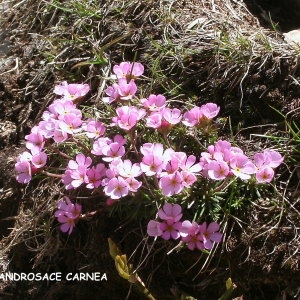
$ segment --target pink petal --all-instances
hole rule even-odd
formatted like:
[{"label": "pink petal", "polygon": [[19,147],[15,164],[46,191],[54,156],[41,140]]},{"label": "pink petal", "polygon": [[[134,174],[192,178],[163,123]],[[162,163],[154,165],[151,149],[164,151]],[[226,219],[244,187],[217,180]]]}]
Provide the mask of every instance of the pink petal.
[{"label": "pink petal", "polygon": [[172,216],[175,216],[173,217],[180,215],[182,211],[182,209],[180,205],[178,204],[176,204],[172,206]]},{"label": "pink petal", "polygon": [[168,216],[166,217],[172,216],[172,213],[173,205],[169,203],[167,203],[163,205],[162,214],[162,216]]},{"label": "pink petal", "polygon": [[204,249],[204,245],[203,242],[199,241],[196,243],[198,249],[202,251]]},{"label": "pink petal", "polygon": [[171,235],[172,239],[176,240],[177,239],[180,237],[180,233],[179,232],[174,230],[174,231],[171,232]]},{"label": "pink petal", "polygon": [[79,166],[80,165],[84,165],[85,163],[85,161],[86,159],[84,154],[81,153],[76,156],[76,160]]},{"label": "pink petal", "polygon": [[169,240],[171,236],[171,233],[169,231],[165,231],[162,235],[161,237],[165,240]]},{"label": "pink petal", "polygon": [[189,250],[193,251],[194,250],[196,246],[194,242],[190,242],[190,244],[189,242],[187,246]]},{"label": "pink petal", "polygon": [[190,221],[186,220],[182,222],[180,232],[181,232],[181,236],[187,236],[189,232],[192,227],[192,223]]},{"label": "pink petal", "polygon": [[150,220],[147,226],[147,233],[149,236],[153,236],[153,237],[157,236],[161,236],[162,235],[162,231],[160,227],[160,222],[154,221],[155,220]]},{"label": "pink petal", "polygon": [[76,170],[78,167],[77,161],[76,163],[74,160],[70,160],[68,164],[68,167],[73,170]]},{"label": "pink petal", "polygon": [[215,222],[211,222],[208,227],[207,230],[207,232],[211,233],[216,232],[219,230],[220,226],[219,224]]},{"label": "pink petal", "polygon": [[222,234],[218,232],[215,232],[210,234],[210,239],[213,241],[219,243],[217,242],[221,242],[222,238]]},{"label": "pink petal", "polygon": [[209,239],[204,239],[203,243],[205,248],[206,249],[210,250],[211,248],[212,250],[213,244]]}]

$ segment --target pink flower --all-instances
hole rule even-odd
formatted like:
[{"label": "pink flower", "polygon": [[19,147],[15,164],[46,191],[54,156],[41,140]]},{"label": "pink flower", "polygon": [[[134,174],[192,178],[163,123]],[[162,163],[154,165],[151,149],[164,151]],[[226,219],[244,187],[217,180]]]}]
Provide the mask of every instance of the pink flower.
[{"label": "pink flower", "polygon": [[207,119],[211,119],[217,116],[220,110],[220,107],[213,103],[208,103],[206,104],[201,106],[201,109],[202,113]]},{"label": "pink flower", "polygon": [[[66,170],[65,173],[66,176],[70,176],[72,180],[70,184],[72,188],[77,188],[82,184],[88,181],[87,174],[87,168],[83,167],[85,166],[80,166],[75,170]],[[64,179],[64,176],[63,177]]]},{"label": "pink flower", "polygon": [[44,121],[49,121],[50,119],[55,120],[61,119],[65,116],[63,115],[72,114],[80,118],[82,117],[82,114],[80,110],[76,108],[76,105],[70,100],[63,101],[59,100],[55,100],[48,108],[50,113],[44,112],[43,117]]},{"label": "pink flower", "polygon": [[16,178],[19,183],[23,183],[27,184],[32,178],[32,170],[31,165],[29,161],[20,161],[15,164],[15,169],[17,173]]},{"label": "pink flower", "polygon": [[160,223],[160,228],[162,232],[162,233],[161,237],[165,240],[169,240],[171,238],[175,240],[179,238],[180,238],[180,232],[179,232],[181,228],[181,222],[164,222]]},{"label": "pink flower", "polygon": [[184,188],[183,183],[183,179],[181,174],[179,173],[181,172],[176,171],[175,173],[161,177],[159,181],[159,186],[165,196],[171,196],[175,194],[179,194],[183,189]]},{"label": "pink flower", "polygon": [[140,187],[142,186],[142,182],[140,181],[139,181],[133,177],[128,177],[126,178],[125,179],[125,180],[128,186],[129,191],[133,192],[137,192]]},{"label": "pink flower", "polygon": [[85,186],[89,189],[91,189],[98,188],[101,184],[102,186],[102,179],[105,175],[107,170],[104,164],[101,163],[91,168],[86,171],[86,177],[85,177],[87,185]]},{"label": "pink flower", "polygon": [[256,174],[256,179],[258,183],[271,182],[274,176],[274,171],[271,167],[267,165],[268,166],[264,166],[257,171]]},{"label": "pink flower", "polygon": [[258,171],[261,167],[263,167],[269,164],[270,160],[268,155],[266,155],[263,153],[256,153],[253,158],[254,158],[254,163]]},{"label": "pink flower", "polygon": [[59,209],[55,212],[55,216],[68,215],[68,216],[74,218],[72,219],[76,219],[80,216],[82,207],[81,206],[80,204],[76,204],[72,203],[69,197],[65,196],[63,199],[59,200],[57,208]]},{"label": "pink flower", "polygon": [[88,169],[92,162],[92,159],[89,157],[85,157],[85,155],[81,153],[76,155],[76,161],[72,160],[69,161],[68,166],[62,178],[62,180],[66,187],[66,189],[77,188],[82,184],[89,181],[88,180],[87,173]]},{"label": "pink flower", "polygon": [[129,160],[120,161],[117,166],[119,173],[119,175],[126,178],[133,177],[137,177],[141,175],[142,173],[142,171],[139,164],[137,163],[131,164],[133,163]]},{"label": "pink flower", "polygon": [[108,97],[103,97],[103,99],[102,99],[104,103],[110,103],[121,100],[120,99],[120,96],[118,90],[118,85],[117,83],[113,83],[111,87],[110,85],[105,91],[105,92]]},{"label": "pink flower", "polygon": [[147,232],[149,236],[161,236],[163,239],[168,240],[171,238],[176,240],[176,239],[180,238],[181,222],[179,222],[182,216],[182,210],[180,205],[175,204],[165,203],[162,208],[158,210],[158,217],[164,222],[159,222],[152,220],[148,223]]},{"label": "pink flower", "polygon": [[62,232],[68,232],[68,234],[71,234],[75,226],[75,224],[79,218],[81,213],[82,208],[80,204],[76,204],[72,203],[70,199],[68,197],[64,197],[64,199],[61,199],[58,203],[58,209],[55,213],[55,217],[57,217],[58,222],[63,224],[59,227]]},{"label": "pink flower", "polygon": [[63,224],[60,226],[60,230],[65,233],[68,232],[69,236],[71,234],[75,226],[75,221],[74,219],[70,217],[65,215],[60,215],[62,216],[57,217],[58,222]]},{"label": "pink flower", "polygon": [[217,116],[219,112],[220,108],[216,104],[212,103],[208,103],[199,107],[195,107],[185,113],[184,113],[183,117],[184,119],[183,124],[184,124],[191,127],[196,126],[204,126],[210,123],[211,119]]},{"label": "pink flower", "polygon": [[93,146],[92,145],[93,149],[91,151],[92,154],[97,155],[103,155],[102,149],[103,151],[104,146],[108,146],[112,141],[110,138],[104,137],[106,138],[98,138],[98,139],[94,141]]},{"label": "pink flower", "polygon": [[92,161],[93,160],[89,157],[86,157],[84,154],[80,153],[76,155],[76,160],[70,160],[68,164],[68,168],[72,170],[78,170],[79,167],[83,167],[87,168],[91,165]]},{"label": "pink flower", "polygon": [[119,134],[118,134],[114,136],[113,141],[114,142],[119,143],[121,145],[125,145],[126,141],[126,138]]},{"label": "pink flower", "polygon": [[230,142],[223,140],[218,140],[215,144],[214,146],[209,146],[208,149],[209,151],[212,155],[214,159],[218,161],[222,161],[229,162],[231,158],[234,154],[239,153],[243,154],[243,152],[240,148],[234,147],[232,147]]},{"label": "pink flower", "polygon": [[243,154],[237,153],[239,154],[235,154],[230,160],[230,167],[233,174],[238,177],[244,180],[246,180],[250,178],[251,177],[250,175],[255,173],[256,171],[256,169],[254,165],[249,159],[248,157]]},{"label": "pink flower", "polygon": [[215,144],[214,148],[214,152],[224,152],[225,150],[229,150],[233,147],[231,147],[231,143],[225,140],[218,140]]},{"label": "pink flower", "polygon": [[208,173],[208,177],[215,180],[221,180],[225,179],[228,175],[229,173],[229,169],[228,164],[222,161],[212,161],[208,163],[207,167]]},{"label": "pink flower", "polygon": [[88,138],[96,139],[103,135],[104,134],[106,129],[103,123],[99,121],[97,121],[93,119],[90,119],[84,124],[83,129],[87,132],[85,132]]},{"label": "pink flower", "polygon": [[34,154],[33,153],[31,160],[32,164],[37,168],[41,168],[45,166],[47,162],[47,154],[43,152],[38,152]]},{"label": "pink flower", "polygon": [[67,140],[69,137],[68,133],[58,128],[57,127],[54,131],[53,136],[53,140],[57,143],[61,143]]},{"label": "pink flower", "polygon": [[182,180],[182,184],[183,186],[188,188],[191,187],[192,184],[197,181],[197,178],[194,173],[192,173],[188,171],[181,171]]},{"label": "pink flower", "polygon": [[164,166],[164,170],[165,168],[166,172],[162,172],[160,175],[160,176],[164,176],[170,174],[172,174],[179,170],[181,162],[179,157],[176,156],[176,152],[174,152],[171,156],[169,160],[165,161]]},{"label": "pink flower", "polygon": [[207,225],[205,221],[201,226],[200,224],[200,231],[202,236],[204,248],[210,250],[211,250],[213,246],[213,242],[217,242],[217,243],[221,242],[222,238],[222,234],[219,232],[218,232],[220,228],[219,224],[215,222],[211,222],[207,227]]},{"label": "pink flower", "polygon": [[272,150],[267,149],[262,152],[264,153],[258,153],[254,155],[254,162],[256,166],[258,169],[263,166],[270,166],[271,168],[275,168],[279,166],[283,161],[283,158],[279,152]]},{"label": "pink flower", "polygon": [[152,176],[156,174],[160,174],[162,172],[164,164],[165,158],[163,145],[159,143],[155,144],[150,143],[146,143],[141,146],[140,150],[141,152],[144,156],[141,163],[140,164],[141,170],[148,176]]},{"label": "pink flower", "polygon": [[153,237],[160,236],[164,233],[163,232],[160,227],[161,223],[157,221],[151,220],[148,222],[147,229],[147,233],[148,235]]},{"label": "pink flower", "polygon": [[40,121],[38,126],[41,134],[47,139],[52,138],[54,134],[54,132],[56,128],[57,121],[53,119],[51,119],[47,121]]},{"label": "pink flower", "polygon": [[176,108],[172,109],[168,108],[162,108],[161,110],[154,112],[153,112],[146,118],[146,122],[148,127],[151,127],[156,129],[163,134],[168,134],[173,127],[175,125],[179,123],[181,119],[181,114],[180,110]]},{"label": "pink flower", "polygon": [[181,122],[185,125],[191,127],[198,125],[200,122],[200,120],[203,115],[201,108],[197,106],[195,106],[195,107],[188,111],[184,113],[183,118],[184,120]]},{"label": "pink flower", "polygon": [[108,145],[103,146],[102,150],[102,154],[107,157],[103,157],[102,159],[107,162],[110,162],[114,160],[122,157],[125,153],[125,147],[117,142],[113,142]]},{"label": "pink flower", "polygon": [[120,177],[115,177],[109,180],[107,184],[104,188],[104,193],[112,199],[118,199],[127,196],[129,191],[127,182],[123,178],[119,176]]},{"label": "pink flower", "polygon": [[262,153],[256,153],[254,156],[254,161],[256,168],[256,176],[257,182],[261,183],[266,182],[271,182],[274,176],[274,171],[273,169],[277,167],[283,162],[283,158],[279,152],[272,150],[267,149]]},{"label": "pink flower", "polygon": [[129,80],[137,77],[143,74],[144,72],[144,66],[140,63],[136,62],[132,63],[128,62],[121,62],[120,65],[116,65],[113,67],[113,71],[117,78],[126,78],[129,82]]},{"label": "pink flower", "polygon": [[27,151],[26,151],[22,153],[17,157],[17,162],[28,161],[30,162],[32,158],[32,153],[30,153]]},{"label": "pink flower", "polygon": [[140,149],[141,153],[145,156],[149,154],[154,154],[161,157],[163,156],[164,149],[162,144],[158,143],[152,144],[154,143],[144,143],[141,147]]},{"label": "pink flower", "polygon": [[197,249],[202,250],[204,249],[203,238],[200,231],[200,226],[195,222],[191,223],[191,222],[187,220],[182,222],[182,227],[181,225],[180,233],[182,237],[182,241],[186,243],[188,248],[189,249],[193,251],[197,248]]},{"label": "pink flower", "polygon": [[126,79],[119,79],[118,86],[117,90],[120,97],[120,100],[128,100],[126,101],[133,99],[134,96],[137,91],[137,87],[133,79],[128,82],[130,83],[127,83]]},{"label": "pink flower", "polygon": [[122,167],[123,163],[122,159],[121,158],[117,158],[113,160],[109,163],[108,171],[107,169],[106,176],[107,178],[111,179],[111,178],[119,176],[119,172]]},{"label": "pink flower", "polygon": [[[75,187],[72,184],[73,178],[71,176],[74,171],[69,169],[66,169],[62,177],[62,181],[65,186],[65,189],[68,190],[72,189]],[[83,176],[83,180],[85,180],[85,176]]]},{"label": "pink flower", "polygon": [[197,179],[195,174],[198,174],[199,171],[203,169],[200,163],[195,164],[196,160],[196,157],[192,155],[187,157],[186,153],[182,152],[176,152],[169,148],[165,151],[164,155],[164,159],[165,163],[164,163],[163,167],[165,171],[162,171],[158,176],[163,177],[172,174],[178,171],[182,178],[182,187],[190,187]]},{"label": "pink flower", "polygon": [[150,127],[157,129],[161,127],[162,123],[162,114],[159,112],[152,112],[146,119],[146,124],[149,128]]},{"label": "pink flower", "polygon": [[268,156],[270,161],[269,164],[270,167],[272,168],[276,168],[282,163],[284,159],[278,151],[266,149],[265,151],[264,149],[264,154]]},{"label": "pink flower", "polygon": [[142,105],[147,109],[152,112],[154,111],[158,111],[166,106],[166,98],[162,95],[161,94],[157,95],[151,94],[148,98],[148,99],[143,98],[141,101]]},{"label": "pink flower", "polygon": [[64,100],[74,100],[80,98],[84,96],[88,93],[90,89],[88,84],[69,84],[65,81],[63,81],[60,85],[56,85],[54,89],[54,93],[63,97]]},{"label": "pink flower", "polygon": [[110,162],[117,159],[121,158],[125,153],[125,147],[123,146],[126,142],[126,138],[120,135],[115,135],[113,139],[114,140],[112,140],[108,138],[100,138],[94,142],[93,146],[93,150],[90,152],[96,155],[101,155],[108,156],[102,159],[105,161]]},{"label": "pink flower", "polygon": [[45,139],[39,127],[38,126],[34,126],[31,130],[31,132],[30,134],[25,136],[26,144],[26,148],[32,151],[41,151],[43,148],[45,143]]},{"label": "pink flower", "polygon": [[[228,175],[232,175],[229,169],[227,173],[228,162],[237,154],[243,154],[242,150],[238,148],[232,147],[229,141],[218,140],[214,145],[209,145],[207,148],[208,152],[202,152],[201,155],[200,161],[203,167],[202,175],[216,180],[220,180],[224,179]],[[227,168],[226,165],[224,165],[227,164]],[[208,173],[209,170],[209,175]]]},{"label": "pink flower", "polygon": [[82,118],[82,115],[81,110],[77,109],[75,104],[71,101],[70,100],[66,101],[56,100],[49,106],[49,110],[54,113],[54,114],[58,120],[62,120],[63,119],[65,115],[69,115],[70,114],[75,116],[80,119]]},{"label": "pink flower", "polygon": [[129,160],[125,160],[123,161],[120,159],[115,159],[109,164],[109,168],[106,173],[107,178],[103,181],[106,186],[110,179],[115,177],[120,176],[126,181],[128,188],[129,191],[133,192],[137,192],[137,191],[143,183],[139,181],[134,178],[142,174],[142,172],[138,163],[131,164],[133,163]]},{"label": "pink flower", "polygon": [[137,107],[133,106],[123,106],[116,109],[117,115],[117,116],[112,119],[113,124],[120,127],[122,129],[126,131],[129,131],[135,127],[138,121],[144,117],[146,113],[144,109],[138,109]]},{"label": "pink flower", "polygon": [[108,87],[105,91],[105,93],[110,97],[104,97],[103,100],[106,103],[110,103],[123,100],[124,101],[128,101],[132,99],[137,91],[137,87],[133,79],[131,80],[127,83],[127,80],[124,78],[120,78],[122,79],[119,79],[118,83],[114,83],[111,87]]},{"label": "pink flower", "polygon": [[148,176],[152,176],[156,174],[160,174],[162,172],[163,168],[164,161],[162,157],[154,155],[155,154],[149,154],[145,156],[144,156],[141,163],[140,162],[140,166],[143,172]]},{"label": "pink flower", "polygon": [[200,163],[196,163],[196,157],[193,155],[191,155],[187,156],[186,153],[182,152],[180,152],[181,154],[181,164],[180,166],[182,170],[192,173],[197,174],[202,170],[202,166]]},{"label": "pink flower", "polygon": [[67,133],[72,135],[75,133],[77,133],[82,130],[81,129],[82,122],[81,117],[76,116],[78,115],[70,114],[65,114],[67,115],[63,115],[58,124],[62,132]]},{"label": "pink flower", "polygon": [[32,175],[36,172],[37,168],[33,165],[31,163],[32,158],[32,154],[26,151],[25,151],[17,157],[15,166],[15,170],[17,173],[16,178],[19,183],[23,183],[27,184],[32,178]]},{"label": "pink flower", "polygon": [[158,215],[161,220],[164,220],[168,222],[166,223],[175,223],[179,221],[182,217],[182,209],[180,205],[179,204],[175,204],[165,203],[162,208],[158,210]]},{"label": "pink flower", "polygon": [[174,125],[180,122],[182,117],[181,115],[181,111],[180,110],[176,108],[172,109],[168,108],[164,108],[161,110],[163,115],[163,119],[170,124]]}]

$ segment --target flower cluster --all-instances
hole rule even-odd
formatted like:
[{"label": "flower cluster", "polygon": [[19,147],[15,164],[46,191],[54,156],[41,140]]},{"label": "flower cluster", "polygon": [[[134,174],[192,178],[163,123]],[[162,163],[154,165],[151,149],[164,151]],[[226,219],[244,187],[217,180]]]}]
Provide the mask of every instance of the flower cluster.
[{"label": "flower cluster", "polygon": [[274,178],[274,169],[280,165],[283,161],[283,158],[279,152],[267,149],[260,153],[255,154],[252,161],[244,154],[243,150],[237,147],[233,147],[229,141],[219,140],[213,145],[208,146],[208,152],[202,152],[200,160],[203,167],[202,174],[206,177],[216,180],[222,180],[229,176],[235,176],[243,180],[248,180],[253,175],[258,183],[269,182]]},{"label": "flower cluster", "polygon": [[64,199],[59,200],[57,208],[58,208],[56,212],[55,213],[55,217],[57,217],[58,222],[62,224],[60,228],[62,232],[68,232],[68,234],[71,234],[74,228],[75,224],[79,218],[81,213],[82,208],[80,204],[77,203],[75,204],[71,202],[70,198],[65,196]]},{"label": "flower cluster", "polygon": [[211,122],[212,119],[218,115],[220,109],[216,104],[212,103],[207,103],[207,104],[200,106],[202,107],[197,107],[197,106],[188,111],[183,115],[184,119],[183,123],[187,126],[192,127],[196,126],[197,127],[202,127],[206,125]]},{"label": "flower cluster", "polygon": [[160,237],[166,240],[172,239],[176,240],[181,238],[181,241],[187,245],[188,249],[192,250],[197,249],[202,250],[204,249],[211,250],[214,242],[219,243],[222,239],[222,235],[219,231],[220,227],[218,223],[212,221],[209,225],[205,222],[200,225],[195,222],[191,222],[187,220],[181,222],[182,214],[182,210],[181,206],[177,204],[173,205],[168,203],[165,203],[162,208],[158,210],[158,216],[161,221],[150,220],[147,227],[147,232],[149,236],[156,237]]},{"label": "flower cluster", "polygon": [[116,78],[118,78],[118,82],[107,88],[105,92],[108,97],[103,97],[103,101],[106,103],[119,102],[127,102],[133,99],[137,91],[137,87],[135,83],[134,79],[138,77],[144,73],[144,66],[139,63],[135,63],[123,62],[119,65],[116,65],[112,68]]},{"label": "flower cluster", "polygon": [[89,91],[89,86],[86,84],[68,84],[64,81],[61,85],[57,85],[54,89],[54,93],[62,97],[54,101],[42,115],[42,119],[37,126],[34,126],[29,134],[25,136],[26,143],[26,147],[29,151],[24,152],[18,156],[15,166],[17,173],[17,180],[21,183],[28,183],[31,179],[33,174],[37,173],[46,165],[48,157],[44,150],[47,141],[53,139],[54,142],[59,143],[63,142],[70,138],[72,135],[81,131],[82,119],[82,115],[81,110],[77,109],[76,105],[73,101],[86,95]]},{"label": "flower cluster", "polygon": [[[204,151],[191,154],[174,150],[168,139],[175,127],[181,127],[183,132],[194,130],[209,132],[214,119],[219,114],[220,108],[214,103],[209,103],[186,110],[170,107],[165,96],[152,94],[145,98],[138,98],[136,79],[144,73],[144,66],[139,63],[123,62],[113,68],[115,82],[105,90],[106,96],[102,98],[104,105],[110,105],[115,110],[108,123],[108,117],[101,119],[84,116],[79,106],[80,102],[89,91],[88,84],[69,84],[65,81],[54,87],[55,101],[42,113],[42,119],[25,137],[27,150],[18,156],[15,166],[18,182],[27,184],[35,173],[42,172],[46,175],[60,178],[66,190],[84,189],[91,194],[97,193],[105,196],[110,204],[127,196],[134,196],[142,187],[145,194],[153,187],[161,193],[163,198],[181,194],[188,195],[190,188],[200,180],[228,180],[234,176],[242,180],[254,179],[257,183],[270,182],[274,176],[274,169],[282,163],[283,157],[277,151],[268,149],[255,154],[251,160],[240,148],[232,146],[229,141],[219,140]],[[164,239],[181,239],[189,249],[211,249],[214,242],[220,242],[222,236],[219,232],[219,226],[215,221],[209,224],[186,221],[180,222],[183,215],[181,205],[167,203],[158,212],[159,221],[153,219],[149,222],[147,231],[150,236],[160,236]],[[81,205],[73,203],[66,197],[58,202],[58,209],[55,214],[63,232],[72,232],[77,221],[81,216]],[[60,155],[65,163],[58,168],[56,173],[50,173],[54,170],[48,166],[48,161],[53,158],[53,154]],[[139,137],[144,133],[151,135],[155,130],[163,137],[157,142],[151,142]],[[61,151],[67,143],[74,145],[73,156]]]},{"label": "flower cluster", "polygon": [[140,150],[143,155],[141,166],[142,171],[148,176],[155,176],[160,179],[158,185],[162,192],[166,196],[171,196],[175,194],[179,194],[184,188],[189,188],[197,180],[196,175],[198,175],[202,168],[201,164],[196,162],[196,157],[193,155],[187,156],[186,152],[176,152],[170,148],[164,150],[163,145],[159,143],[155,144],[147,143],[142,145]]}]

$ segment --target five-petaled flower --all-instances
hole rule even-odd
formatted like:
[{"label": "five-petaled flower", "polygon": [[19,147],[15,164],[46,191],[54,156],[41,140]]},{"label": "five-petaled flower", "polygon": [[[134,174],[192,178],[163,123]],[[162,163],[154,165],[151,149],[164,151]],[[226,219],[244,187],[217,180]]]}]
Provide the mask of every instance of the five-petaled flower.
[{"label": "five-petaled flower", "polygon": [[57,208],[57,210],[55,213],[55,218],[56,216],[58,222],[61,223],[60,228],[61,232],[68,232],[68,234],[71,234],[74,228],[76,223],[81,215],[82,207],[80,204],[76,203],[72,203],[69,197],[65,196],[63,199],[59,200]]}]

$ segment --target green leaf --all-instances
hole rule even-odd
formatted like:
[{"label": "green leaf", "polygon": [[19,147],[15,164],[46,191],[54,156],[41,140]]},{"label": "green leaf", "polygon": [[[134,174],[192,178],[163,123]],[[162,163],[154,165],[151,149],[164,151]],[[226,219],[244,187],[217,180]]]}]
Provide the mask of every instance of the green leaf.
[{"label": "green leaf", "polygon": [[122,255],[122,252],[120,250],[111,238],[108,238],[109,250],[109,252],[111,256],[115,261],[116,257],[117,256]]},{"label": "green leaf", "polygon": [[127,258],[126,254],[122,254],[124,255],[117,255],[115,258],[115,262],[116,268],[118,272],[121,277],[127,280],[131,279],[131,277],[128,264],[127,262]]},{"label": "green leaf", "polygon": [[231,299],[231,295],[236,288],[237,287],[232,281],[230,277],[226,280],[226,289],[225,293],[217,300],[226,300]]},{"label": "green leaf", "polygon": [[84,66],[91,65],[98,65],[107,64],[108,62],[105,58],[101,58],[103,59],[92,61],[83,61],[76,64],[71,67],[71,69],[73,69]]}]

